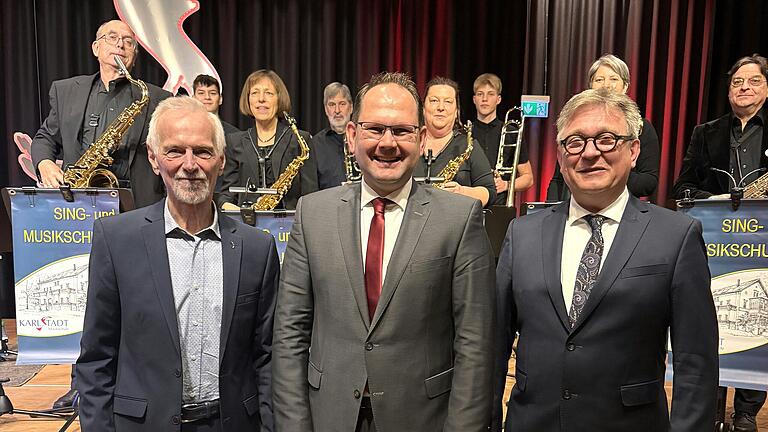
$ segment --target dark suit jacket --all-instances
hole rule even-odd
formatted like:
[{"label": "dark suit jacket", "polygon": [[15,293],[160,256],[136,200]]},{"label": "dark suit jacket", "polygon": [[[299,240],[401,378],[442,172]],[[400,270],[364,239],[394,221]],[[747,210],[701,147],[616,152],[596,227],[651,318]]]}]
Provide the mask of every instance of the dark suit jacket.
[{"label": "dark suit jacket", "polygon": [[[219,207],[225,202],[242,204],[244,194],[233,194],[229,192],[229,187],[245,187],[250,178],[250,183],[259,186],[261,175],[261,169],[249,135],[256,142],[255,132],[252,127],[245,131],[227,135],[226,164],[220,182],[217,203]],[[276,180],[300,152],[299,141],[284,122],[278,122],[275,139],[280,138],[275,147],[270,157],[272,172]],[[282,200],[285,208],[291,210],[295,209],[299,197],[318,190],[317,172],[315,157],[310,146],[309,159],[305,161]],[[309,146],[312,138],[307,132],[299,131]],[[252,201],[256,200],[258,196],[252,196]]]},{"label": "dark suit jacket", "polygon": [[[725,174],[711,170],[710,166],[730,172],[730,133],[732,114],[729,113],[715,120],[696,126],[693,131],[690,143],[687,149],[679,176],[674,185],[673,189],[674,197],[679,199],[685,197],[685,190],[689,188],[691,198],[700,199],[707,198],[713,195],[728,193],[732,182]],[[761,167],[768,167],[768,157],[765,153],[768,149],[768,130],[764,126],[762,135],[761,162]],[[754,175],[749,178],[753,180],[760,175]]]},{"label": "dark suit jacket", "polygon": [[[49,93],[50,109],[48,116],[35,135],[32,142],[31,154],[35,169],[42,160],[63,159],[63,167],[73,164],[79,159],[83,152],[78,137],[81,129],[92,84],[99,74],[78,76],[53,82]],[[136,207],[142,207],[158,201],[165,195],[161,179],[153,172],[147,157],[146,141],[151,115],[158,103],[172,94],[154,85],[147,83],[150,101],[137,117],[123,139],[129,147],[129,174]],[[141,91],[135,86],[131,85],[132,96],[135,101],[141,97]]]},{"label": "dark suit jacket", "polygon": [[273,371],[275,422],[279,431],[354,431],[362,395],[368,382],[375,422],[380,431],[484,431],[489,426],[492,396],[493,328],[495,322],[493,260],[488,239],[482,226],[481,206],[478,200],[414,184],[388,267],[374,318],[369,319],[364,281],[360,231],[360,216],[360,183],[324,190],[301,199],[285,257],[276,315]]},{"label": "dark suit jacket", "polygon": [[[515,384],[508,403],[507,428],[516,432],[566,431],[679,432],[699,432],[713,429],[718,378],[717,323],[710,288],[710,276],[699,222],[687,216],[646,203],[631,196],[597,281],[575,326],[570,328],[560,281],[562,241],[569,203],[565,202],[546,210],[514,220],[509,227],[497,269],[497,285],[501,319],[496,400],[500,402],[507,362],[515,332],[519,332],[516,354]],[[674,355],[674,390],[671,416],[668,412],[664,383],[668,330]]]},{"label": "dark suit jacket", "polygon": [[[167,253],[162,200],[152,206],[96,221],[90,258],[88,297],[80,355],[75,369],[80,393],[80,421],[84,431],[153,431],[177,429],[182,401],[182,364],[177,320]],[[273,314],[279,270],[279,263],[273,237],[221,214],[219,218],[224,268],[219,385],[222,423],[225,430],[243,430],[258,431],[261,422],[271,422],[271,387],[270,370]]]}]

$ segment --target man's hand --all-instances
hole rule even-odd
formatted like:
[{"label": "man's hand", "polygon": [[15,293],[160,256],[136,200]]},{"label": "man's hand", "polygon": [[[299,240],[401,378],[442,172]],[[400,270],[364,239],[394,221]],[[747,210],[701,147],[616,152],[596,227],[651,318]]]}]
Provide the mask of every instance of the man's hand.
[{"label": "man's hand", "polygon": [[508,182],[504,180],[500,177],[495,176],[494,178],[495,186],[497,193],[507,192],[508,188]]},{"label": "man's hand", "polygon": [[232,211],[238,211],[241,209],[236,205],[235,204],[228,202],[226,202],[222,204],[221,209],[227,211],[227,210]]},{"label": "man's hand", "polygon": [[51,188],[58,188],[63,182],[63,172],[59,166],[52,160],[43,160],[38,165],[38,170],[40,175],[40,179],[44,187]]}]

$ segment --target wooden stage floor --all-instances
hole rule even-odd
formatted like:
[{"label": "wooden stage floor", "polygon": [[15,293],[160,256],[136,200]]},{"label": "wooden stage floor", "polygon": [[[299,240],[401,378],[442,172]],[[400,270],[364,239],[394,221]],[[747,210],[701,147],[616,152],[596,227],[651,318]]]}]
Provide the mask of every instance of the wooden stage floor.
[{"label": "wooden stage floor", "polygon": [[[70,375],[70,365],[47,365],[35,377],[20,387],[5,387],[5,391],[16,409],[45,409],[50,408],[53,402],[68,390]],[[59,430],[63,424],[64,420],[31,419],[27,416],[15,415],[0,416],[0,432],[54,432]],[[764,408],[758,417],[758,424],[768,429],[768,408]],[[11,339],[15,339],[16,335],[15,322],[6,320],[6,329]],[[732,411],[733,390],[729,388],[726,411],[728,419]],[[507,400],[515,379],[508,376],[504,399]],[[66,431],[77,432],[81,431],[77,421]],[[667,382],[666,388],[668,399],[671,398],[671,383]],[[510,362],[510,370],[514,370],[514,358]]]}]

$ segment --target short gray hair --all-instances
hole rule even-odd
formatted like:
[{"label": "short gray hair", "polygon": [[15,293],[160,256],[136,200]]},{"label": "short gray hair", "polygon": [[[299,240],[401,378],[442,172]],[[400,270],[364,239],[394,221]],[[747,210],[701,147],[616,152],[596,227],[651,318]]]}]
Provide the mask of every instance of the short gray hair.
[{"label": "short gray hair", "polygon": [[613,92],[606,88],[589,89],[577,94],[570,99],[561,110],[557,120],[557,140],[559,141],[566,137],[561,136],[566,128],[573,120],[578,110],[583,107],[591,105],[603,106],[606,109],[615,109],[622,113],[627,124],[627,133],[633,139],[637,139],[642,129],[643,121],[636,103],[630,98],[623,93]]},{"label": "short gray hair", "polygon": [[332,82],[325,87],[323,95],[323,104],[326,105],[330,99],[340,94],[351,104],[353,102],[350,90],[348,86],[339,82]]},{"label": "short gray hair", "polygon": [[592,82],[597,71],[601,66],[606,66],[614,72],[619,75],[623,82],[628,87],[630,83],[630,73],[627,64],[619,58],[611,54],[607,54],[602,56],[593,63],[589,69],[587,87],[591,87]]},{"label": "short gray hair", "polygon": [[167,98],[159,103],[152,114],[149,126],[147,141],[147,145],[151,148],[153,152],[157,153],[160,143],[159,123],[164,114],[170,111],[183,111],[189,113],[201,112],[205,114],[209,121],[213,130],[213,142],[218,154],[223,154],[226,144],[223,128],[220,120],[218,116],[207,111],[202,103],[190,96],[178,96]]}]

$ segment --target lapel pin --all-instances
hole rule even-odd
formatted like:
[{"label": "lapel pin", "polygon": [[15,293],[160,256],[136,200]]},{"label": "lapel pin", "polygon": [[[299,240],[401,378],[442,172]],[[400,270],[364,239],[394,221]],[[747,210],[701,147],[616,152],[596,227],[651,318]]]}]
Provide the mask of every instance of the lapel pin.
[{"label": "lapel pin", "polygon": [[231,245],[231,248],[234,249],[235,249],[235,243],[234,241],[230,241]]}]

